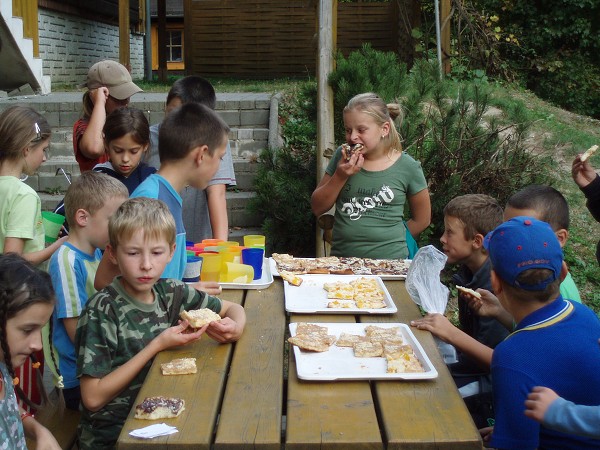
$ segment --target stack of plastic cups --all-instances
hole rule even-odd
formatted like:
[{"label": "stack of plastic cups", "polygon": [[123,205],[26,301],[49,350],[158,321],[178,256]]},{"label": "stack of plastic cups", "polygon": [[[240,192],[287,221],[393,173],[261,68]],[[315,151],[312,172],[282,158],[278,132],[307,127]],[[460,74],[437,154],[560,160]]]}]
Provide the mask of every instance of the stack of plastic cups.
[{"label": "stack of plastic cups", "polygon": [[183,278],[183,282],[191,283],[200,281],[200,275],[203,262],[203,259],[193,254],[191,255],[188,254],[187,258],[187,262],[184,273]]}]

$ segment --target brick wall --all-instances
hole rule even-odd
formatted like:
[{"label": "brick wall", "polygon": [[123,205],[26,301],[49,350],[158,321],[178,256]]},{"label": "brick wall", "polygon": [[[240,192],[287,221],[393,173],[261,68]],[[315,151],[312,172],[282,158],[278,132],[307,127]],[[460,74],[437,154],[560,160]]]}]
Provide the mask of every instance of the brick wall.
[{"label": "brick wall", "polygon": [[[58,12],[40,8],[38,17],[39,35],[39,55],[43,60],[43,73],[50,76],[53,88],[57,85],[75,85],[85,82],[88,68],[96,62],[105,59],[119,60],[119,34],[118,26],[89,20]],[[144,76],[143,35],[130,34],[130,54],[132,77],[140,80]]]}]

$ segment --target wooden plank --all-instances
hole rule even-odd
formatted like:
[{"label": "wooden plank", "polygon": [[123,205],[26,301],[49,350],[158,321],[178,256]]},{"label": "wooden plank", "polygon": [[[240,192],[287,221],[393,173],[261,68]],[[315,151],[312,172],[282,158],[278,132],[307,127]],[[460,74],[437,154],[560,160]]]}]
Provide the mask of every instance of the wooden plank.
[{"label": "wooden plank", "polygon": [[247,318],[247,324],[242,338],[236,343],[220,417],[214,449],[242,448],[279,450],[281,445],[282,408],[283,402],[283,347],[286,319],[282,305],[283,287],[281,280],[277,279],[270,287],[264,290],[248,290],[244,305]]},{"label": "wooden plank", "polygon": [[[169,425],[178,427],[179,432],[172,435],[154,438],[150,441],[130,437],[128,433],[132,430],[144,427],[154,422],[134,419],[134,408],[130,413],[119,437],[117,446],[118,450],[145,449],[149,444],[156,448],[210,450],[213,437],[213,428],[216,422],[225,385],[230,360],[234,344],[220,344],[205,335],[201,340],[191,345],[161,352],[156,357],[134,404],[139,404],[145,397],[161,395],[183,398],[186,403],[186,409],[179,417],[163,421]],[[198,370],[197,374],[181,376],[163,376],[160,372],[160,364],[181,357],[195,357]],[[239,304],[243,301],[244,290],[225,290],[220,297]]]},{"label": "wooden plank", "polygon": [[[428,332],[412,328],[413,332],[439,373],[438,378],[415,383],[374,382],[375,392],[389,450],[402,449],[435,449],[466,450],[483,448],[479,434],[449,372],[440,355],[432,335]],[[393,322],[408,323],[413,319],[421,317],[419,310],[408,294],[402,281],[386,281],[385,283],[398,309],[398,313],[392,315],[362,316],[365,322]]]},{"label": "wooden plank", "polygon": [[[331,449],[384,449],[369,381],[338,381],[312,382],[298,379],[296,365],[291,346],[289,356],[286,449],[304,449],[308,448]],[[355,317],[351,315],[292,315],[289,322],[355,322]]]}]

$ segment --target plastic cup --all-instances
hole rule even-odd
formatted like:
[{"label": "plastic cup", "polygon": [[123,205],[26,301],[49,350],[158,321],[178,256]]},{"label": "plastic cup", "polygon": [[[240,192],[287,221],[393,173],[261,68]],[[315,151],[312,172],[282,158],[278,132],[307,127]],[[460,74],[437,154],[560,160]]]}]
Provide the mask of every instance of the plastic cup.
[{"label": "plastic cup", "polygon": [[254,278],[254,270],[251,265],[235,263],[231,262],[228,262],[223,265],[224,270],[221,276],[221,281],[231,283],[250,283]]},{"label": "plastic cup", "polygon": [[264,250],[261,248],[246,248],[241,251],[242,261],[243,264],[248,264],[252,266],[254,270],[254,280],[262,278],[262,270],[264,255]]},{"label": "plastic cup", "polygon": [[205,239],[200,242],[206,246],[215,246],[220,245],[225,241],[223,241],[219,239]]},{"label": "plastic cup", "polygon": [[199,255],[202,257],[202,265],[200,275],[200,281],[219,281],[220,277],[221,265],[221,255],[217,253],[203,253]]},{"label": "plastic cup", "polygon": [[240,245],[239,242],[235,241],[225,241],[218,245],[225,246],[238,246]]},{"label": "plastic cup", "polygon": [[183,280],[185,282],[196,282],[200,280],[200,274],[203,261],[201,257],[187,255],[187,263],[184,271]]},{"label": "plastic cup", "polygon": [[265,249],[265,236],[263,235],[245,235],[243,239],[244,239],[244,246],[249,247],[256,247],[260,248]]},{"label": "plastic cup", "polygon": [[56,241],[63,225],[65,220],[65,217],[59,214],[47,211],[41,212],[45,235],[45,243],[52,243]]}]

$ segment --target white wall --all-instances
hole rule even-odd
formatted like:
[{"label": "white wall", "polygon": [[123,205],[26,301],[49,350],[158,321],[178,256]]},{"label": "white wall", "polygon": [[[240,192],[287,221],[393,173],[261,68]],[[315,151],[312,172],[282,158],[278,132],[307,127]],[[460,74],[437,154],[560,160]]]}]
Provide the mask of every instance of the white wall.
[{"label": "white wall", "polygon": [[[106,59],[119,60],[119,31],[118,26],[97,22],[50,10],[40,8],[38,17],[39,35],[39,55],[43,60],[43,73],[50,76],[53,88],[58,85],[77,85],[85,82],[88,68],[96,62]],[[143,35],[137,34],[130,34],[130,55],[132,78],[139,79],[144,77],[143,59]]]}]

